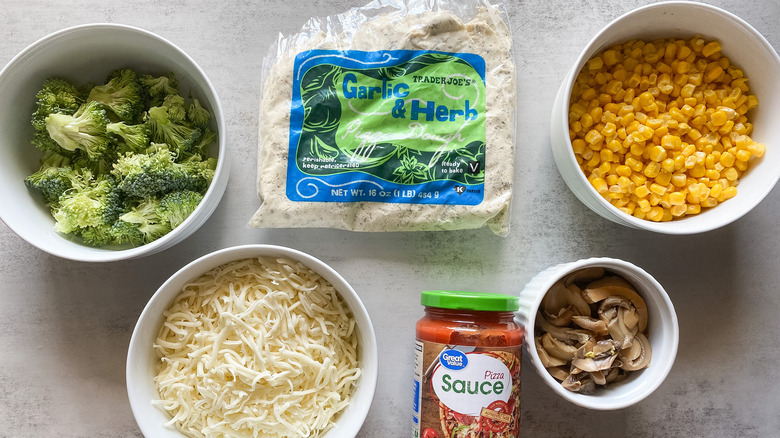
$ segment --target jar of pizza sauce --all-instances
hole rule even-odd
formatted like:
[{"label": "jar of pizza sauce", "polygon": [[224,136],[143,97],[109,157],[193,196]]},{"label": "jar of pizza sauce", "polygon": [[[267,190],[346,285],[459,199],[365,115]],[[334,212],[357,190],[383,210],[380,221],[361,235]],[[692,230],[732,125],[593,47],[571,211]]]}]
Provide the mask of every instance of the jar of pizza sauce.
[{"label": "jar of pizza sauce", "polygon": [[423,291],[421,300],[426,314],[416,323],[413,438],[444,438],[479,437],[492,438],[517,437],[519,433],[521,360],[524,328],[515,321],[515,313],[519,307],[518,297],[499,294],[455,291]]}]

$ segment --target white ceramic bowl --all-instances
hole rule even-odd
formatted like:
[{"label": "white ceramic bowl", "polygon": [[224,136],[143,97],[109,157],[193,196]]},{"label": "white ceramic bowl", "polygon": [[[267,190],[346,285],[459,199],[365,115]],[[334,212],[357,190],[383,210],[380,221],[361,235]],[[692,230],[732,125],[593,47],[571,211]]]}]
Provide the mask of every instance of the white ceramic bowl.
[{"label": "white ceramic bowl", "polygon": [[[652,276],[642,269],[628,262],[611,258],[591,258],[558,265],[539,273],[527,284],[520,294],[520,309],[517,316],[524,325],[526,332],[525,341],[526,349],[537,372],[548,386],[565,399],[577,405],[597,410],[611,410],[624,408],[640,402],[660,386],[672,368],[677,352],[679,340],[679,327],[673,304],[664,289]],[[648,320],[647,335],[652,351],[650,366],[643,370],[632,372],[626,380],[598,389],[592,394],[575,393],[566,389],[550,375],[541,362],[534,343],[535,335],[535,318],[542,299],[552,285],[570,273],[584,268],[597,266],[623,277],[634,285],[638,293],[644,300],[648,309]]]},{"label": "white ceramic bowl", "polygon": [[145,436],[159,438],[183,438],[183,434],[174,429],[163,427],[170,419],[168,414],[151,403],[160,397],[153,381],[156,356],[152,346],[163,320],[163,311],[168,307],[185,283],[224,263],[260,256],[279,256],[298,260],[333,284],[353,313],[359,334],[359,358],[362,370],[360,381],[353,393],[349,407],[338,416],[335,427],[322,438],[348,438],[357,436],[371,406],[376,386],[378,371],[378,359],[375,333],[368,313],[356,292],[340,274],[317,258],[297,250],[279,246],[255,244],[228,248],[208,254],[186,265],[167,280],[151,298],[137,321],[129,346],[126,369],[126,381],[130,404],[137,423]]},{"label": "white ceramic bowl", "polygon": [[[574,194],[586,205],[604,218],[630,227],[668,234],[690,234],[708,231],[724,226],[740,218],[761,202],[773,188],[780,177],[780,132],[776,128],[777,114],[780,114],[780,57],[762,35],[747,23],[729,12],[706,4],[690,2],[661,2],[638,8],[612,21],[589,42],[563,81],[555,100],[551,118],[551,146],[559,172]],[[568,113],[570,96],[577,74],[591,57],[605,48],[634,38],[648,40],[661,37],[689,38],[697,34],[720,41],[725,55],[746,73],[752,93],[758,97],[759,105],[752,113],[754,128],[752,139],[766,144],[767,151],[762,159],[752,160],[749,171],[740,178],[737,196],[700,214],[669,222],[658,223],[636,218],[621,211],[604,199],[590,184],[577,164],[568,134]]]},{"label": "white ceramic bowl", "polygon": [[[33,43],[11,60],[0,72],[0,146],[4,157],[0,162],[0,216],[6,225],[29,243],[44,251],[63,258],[93,262],[123,260],[156,253],[181,241],[200,227],[217,207],[227,183],[229,167],[226,144],[226,128],[221,105],[215,90],[205,73],[186,53],[164,38],[138,28],[114,24],[88,24],[65,29],[49,35]],[[175,72],[184,96],[190,93],[212,112],[212,123],[219,136],[217,156],[218,164],[214,179],[202,202],[187,220],[167,235],[149,244],[129,249],[103,249],[90,247],[54,231],[54,220],[39,194],[25,186],[23,179],[38,170],[41,153],[30,143],[33,134],[30,119],[35,107],[35,96],[45,79],[56,76],[69,79],[75,84],[102,83],[110,72],[121,67],[130,67],[149,74]]]}]

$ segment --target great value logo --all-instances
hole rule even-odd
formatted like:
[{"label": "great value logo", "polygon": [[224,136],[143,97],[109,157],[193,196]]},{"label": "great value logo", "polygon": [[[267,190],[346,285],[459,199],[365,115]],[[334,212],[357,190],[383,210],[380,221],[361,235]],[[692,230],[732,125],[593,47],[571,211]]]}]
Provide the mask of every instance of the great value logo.
[{"label": "great value logo", "polygon": [[466,367],[468,363],[468,359],[466,355],[462,352],[457,350],[445,350],[440,354],[439,359],[440,363],[445,367],[451,370],[458,370],[462,369]]},{"label": "great value logo", "polygon": [[486,407],[497,401],[506,403],[510,399],[512,384],[510,371],[504,363],[493,356],[477,353],[465,354],[456,350],[446,350],[440,354],[441,365],[435,370],[431,380],[432,390],[441,402],[453,411],[466,415],[479,416],[483,407]]}]

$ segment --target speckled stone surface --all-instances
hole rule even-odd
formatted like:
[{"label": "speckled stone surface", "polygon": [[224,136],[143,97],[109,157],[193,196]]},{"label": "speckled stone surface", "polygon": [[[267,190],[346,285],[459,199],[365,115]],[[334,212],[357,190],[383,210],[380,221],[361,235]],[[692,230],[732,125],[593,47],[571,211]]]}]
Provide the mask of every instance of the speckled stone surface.
[{"label": "speckled stone surface", "polygon": [[[280,31],[286,35],[299,29],[310,16],[330,15],[364,3],[360,0],[190,2],[181,0],[128,2],[3,0],[0,19],[0,66],[36,39],[68,26],[92,22],[113,22],[139,26],[167,38],[189,53],[211,78],[222,101],[228,126],[233,166],[229,186],[215,214],[196,234],[170,250],[140,260],[90,265],[58,259],[32,247],[0,223],[0,437],[141,437],[125,395],[125,358],[133,326],[146,301],[169,275],[198,256],[232,245],[261,242],[285,245],[310,253],[337,268],[361,295],[376,325],[381,361],[376,398],[360,436],[378,438],[410,436],[413,327],[422,312],[418,296],[422,289],[441,288],[517,293],[536,273],[552,265],[591,256],[619,257],[641,266],[664,284],[676,307],[680,324],[680,346],[676,365],[662,386],[641,404],[616,412],[594,412],[566,403],[546,387],[525,360],[522,387],[522,430],[527,437],[777,436],[780,429],[780,381],[776,372],[780,357],[780,273],[779,192],[776,188],[756,209],[732,225],[701,235],[686,237],[660,236],[611,224],[590,211],[572,195],[557,172],[549,147],[549,115],[557,87],[587,41],[604,25],[621,14],[647,2],[635,0],[567,1],[507,1],[505,6],[512,24],[518,71],[517,157],[511,234],[504,239],[484,230],[430,233],[361,234],[332,230],[254,230],[246,225],[259,203],[254,189],[261,59]],[[774,1],[712,0],[715,4],[749,21],[775,48],[780,49],[780,5]]]}]

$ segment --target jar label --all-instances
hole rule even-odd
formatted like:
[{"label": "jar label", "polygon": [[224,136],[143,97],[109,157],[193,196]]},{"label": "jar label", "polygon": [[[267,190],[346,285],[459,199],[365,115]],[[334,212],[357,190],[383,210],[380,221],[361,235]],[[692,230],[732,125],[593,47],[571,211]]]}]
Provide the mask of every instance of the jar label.
[{"label": "jar label", "polygon": [[510,347],[483,347],[455,346],[417,340],[416,345],[414,394],[413,437],[434,438],[488,437],[494,438],[517,437],[519,432],[520,400],[520,378],[522,346]]},{"label": "jar label", "polygon": [[290,200],[310,202],[374,202],[420,204],[477,205],[484,199],[486,119],[485,60],[476,54],[404,50],[366,52],[360,51],[310,50],[297,54],[294,67],[286,193]]}]

